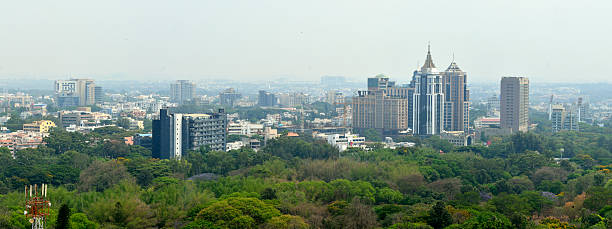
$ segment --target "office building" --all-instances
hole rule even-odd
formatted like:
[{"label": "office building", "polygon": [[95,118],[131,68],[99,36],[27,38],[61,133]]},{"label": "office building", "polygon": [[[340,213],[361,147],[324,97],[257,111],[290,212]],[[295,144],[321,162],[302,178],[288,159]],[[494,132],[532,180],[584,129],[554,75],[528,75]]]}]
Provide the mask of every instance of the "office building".
[{"label": "office building", "polygon": [[62,111],[58,112],[58,115],[60,122],[61,127],[66,128],[73,126],[76,128],[79,127],[98,127],[103,126],[111,122],[111,115],[99,112],[91,112],[91,110],[83,109],[79,110],[67,111]]},{"label": "office building", "polygon": [[102,104],[104,101],[104,93],[103,88],[99,86],[95,86],[94,89],[94,100],[95,104]]},{"label": "office building", "polygon": [[581,122],[585,122],[590,120],[591,118],[589,106],[589,103],[581,97],[579,97],[577,102],[578,116],[578,121]]},{"label": "office building", "polygon": [[284,107],[294,107],[301,106],[305,104],[309,104],[310,103],[310,99],[308,95],[301,93],[280,93],[277,95],[278,99],[278,105]]},{"label": "office building", "polygon": [[445,122],[444,129],[448,131],[462,131],[467,132],[469,125],[469,91],[467,88],[467,74],[459,68],[457,64],[453,61],[447,69],[445,70],[443,80],[443,85],[445,97]]},{"label": "office building", "polygon": [[414,72],[413,78],[411,83],[414,87],[413,102],[413,133],[416,135],[436,135],[442,133],[444,130],[444,124],[445,114],[444,110],[445,106],[445,100],[443,84],[444,73],[439,72],[433,62],[429,46],[425,63],[421,68],[421,69]]},{"label": "office building", "polygon": [[509,129],[513,133],[519,131],[524,132],[528,130],[529,121],[528,117],[529,101],[529,80],[525,77],[502,77],[501,82],[500,116],[501,128]]},{"label": "office building", "polygon": [[220,93],[219,96],[219,103],[222,105],[226,106],[233,107],[235,102],[239,100],[242,96],[240,93],[236,92],[234,88],[228,88]]},{"label": "office building", "polygon": [[572,131],[579,131],[578,119],[579,111],[578,107],[572,106],[566,106],[559,104],[553,104],[551,111],[551,121],[552,125],[551,128],[553,133],[565,130]]},{"label": "office building", "polygon": [[495,95],[493,96],[488,98],[487,101],[486,105],[487,107],[487,116],[492,117],[499,117],[500,101],[500,100],[499,96]]},{"label": "office building", "polygon": [[259,91],[258,101],[258,105],[264,107],[271,107],[277,105],[277,96],[272,93],[262,90]]},{"label": "office building", "polygon": [[334,105],[336,104],[340,104],[344,103],[344,98],[342,92],[340,92],[335,90],[331,90],[326,93],[325,101],[330,104]]},{"label": "office building", "polygon": [[222,108],[218,113],[194,114],[169,113],[167,109],[161,109],[159,113],[159,118],[153,121],[153,139],[152,154],[154,158],[167,159],[180,159],[187,150],[196,150],[201,147],[206,146],[215,151],[226,151],[227,127],[227,117]]},{"label": "office building", "polygon": [[179,104],[183,104],[193,100],[195,97],[195,92],[196,84],[188,80],[177,80],[175,83],[171,84],[171,101]]},{"label": "office building", "polygon": [[96,101],[96,86],[93,79],[71,79],[69,80],[59,80],[55,81],[55,91],[57,102],[58,107],[79,106],[86,106],[95,105]]},{"label": "office building", "polygon": [[394,82],[384,75],[380,74],[372,78],[368,78],[368,91],[358,91],[356,96],[352,97],[351,109],[352,107],[352,126],[354,131],[359,133],[369,129],[373,129],[384,135],[396,135],[401,132],[406,131],[410,128],[410,98],[414,92],[413,88],[405,87],[396,87]]}]

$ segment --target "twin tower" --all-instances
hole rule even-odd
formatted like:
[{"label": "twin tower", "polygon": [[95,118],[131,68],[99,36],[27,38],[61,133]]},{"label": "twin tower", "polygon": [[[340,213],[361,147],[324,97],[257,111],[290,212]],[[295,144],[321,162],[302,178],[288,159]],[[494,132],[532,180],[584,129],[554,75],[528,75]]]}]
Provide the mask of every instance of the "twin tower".
[{"label": "twin tower", "polygon": [[468,131],[469,115],[469,91],[467,87],[467,74],[461,70],[454,61],[450,65],[445,71],[439,71],[436,67],[431,56],[429,46],[425,63],[419,70],[415,70],[410,85],[397,85],[386,76],[380,75],[368,79],[368,91],[359,91],[357,96],[353,97],[353,129],[358,132],[368,129],[375,129],[385,135],[396,135],[411,129],[414,135],[436,135],[446,131]]}]

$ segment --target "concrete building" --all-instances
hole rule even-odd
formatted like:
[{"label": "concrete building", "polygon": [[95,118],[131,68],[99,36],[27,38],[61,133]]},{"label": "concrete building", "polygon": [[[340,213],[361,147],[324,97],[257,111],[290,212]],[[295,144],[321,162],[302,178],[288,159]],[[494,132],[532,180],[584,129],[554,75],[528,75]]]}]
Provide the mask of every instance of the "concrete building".
[{"label": "concrete building", "polygon": [[463,131],[444,131],[444,132],[440,134],[441,139],[444,139],[457,146],[468,146],[473,144],[474,136],[474,134],[469,134]]},{"label": "concrete building", "polygon": [[309,96],[303,93],[281,93],[277,95],[278,99],[278,105],[279,105],[283,107],[294,107],[301,106],[310,102]]},{"label": "concrete building", "polygon": [[237,121],[228,123],[228,134],[231,135],[243,135],[248,136],[259,135],[263,134],[264,130],[264,128],[263,124],[257,124],[251,123],[245,120],[239,120]]},{"label": "concrete building", "polygon": [[43,144],[43,139],[49,135],[48,133],[38,132],[16,131],[17,132],[4,133],[0,133],[0,147],[5,147],[9,149],[13,153],[18,150],[29,148],[35,148],[42,144]]},{"label": "concrete building", "polygon": [[325,101],[330,104],[334,105],[335,104],[340,104],[344,103],[344,98],[343,93],[335,90],[331,90],[326,93]]},{"label": "concrete building", "polygon": [[469,91],[467,87],[467,74],[459,68],[457,64],[453,61],[447,69],[445,70],[443,80],[443,85],[445,97],[445,122],[444,129],[448,131],[462,131],[467,132],[469,125],[469,108],[470,104],[469,100]]},{"label": "concrete building", "polygon": [[501,80],[500,116],[501,128],[510,129],[513,134],[518,131],[525,132],[528,130],[529,122],[528,112],[529,106],[529,80],[525,77],[503,77]]},{"label": "concrete building", "polygon": [[333,146],[339,149],[339,151],[344,151],[349,148],[351,147],[355,147],[360,148],[365,147],[364,142],[365,144],[365,137],[359,137],[359,135],[348,133],[344,133],[346,134],[332,134],[327,136],[327,142]]},{"label": "concrete building", "polygon": [[395,82],[389,80],[389,78],[379,73],[376,77],[368,78],[368,91],[358,91],[356,96],[352,97],[352,126],[354,131],[361,132],[373,128],[384,135],[395,135],[410,128],[410,98],[414,90],[407,87],[395,87]]},{"label": "concrete building", "polygon": [[61,107],[74,106],[84,106],[95,105],[96,101],[96,86],[93,79],[71,79],[69,80],[59,80],[55,81],[55,87],[56,101],[57,105]]},{"label": "concrete building", "polygon": [[583,97],[579,97],[577,101],[578,115],[578,121],[581,122],[592,121],[591,118],[589,106],[589,104]]},{"label": "concrete building", "polygon": [[94,89],[94,100],[95,104],[102,104],[104,101],[104,92],[103,88],[99,86],[95,86]]},{"label": "concrete building", "polygon": [[277,106],[277,97],[272,93],[261,90],[259,91],[258,102],[258,106],[267,107]]},{"label": "concrete building", "polygon": [[220,93],[219,96],[219,103],[222,105],[232,107],[234,106],[235,102],[239,100],[242,96],[240,93],[236,92],[234,88],[228,88]]},{"label": "concrete building", "polygon": [[425,63],[421,68],[421,69],[414,72],[413,78],[411,83],[414,87],[413,102],[413,133],[416,135],[436,135],[442,133],[444,130],[445,111],[444,113],[445,104],[445,100],[443,84],[443,80],[444,74],[438,71],[432,60],[429,46]]},{"label": "concrete building", "polygon": [[227,127],[227,117],[222,108],[218,113],[196,114],[191,114],[169,113],[167,109],[161,109],[159,113],[159,119],[153,120],[153,139],[152,154],[154,158],[167,159],[173,158],[179,160],[187,150],[196,150],[203,146],[208,146],[211,150],[222,151],[226,151]]},{"label": "concrete building", "polygon": [[23,124],[23,131],[29,132],[33,132],[48,133],[51,128],[56,127],[56,125],[53,121],[47,120],[42,120],[38,121],[35,121],[31,123],[25,124]]},{"label": "concrete building", "polygon": [[564,106],[560,104],[552,105],[551,113],[552,131],[553,133],[565,130],[570,131],[579,131],[579,108],[572,106]]},{"label": "concrete building", "polygon": [[475,129],[488,128],[499,128],[500,126],[500,118],[496,117],[489,118],[487,117],[481,117],[474,120],[474,127]]},{"label": "concrete building", "polygon": [[76,110],[74,111],[62,111],[58,112],[59,120],[60,120],[60,124],[64,129],[72,125],[76,127],[92,127],[103,126],[111,121],[111,115],[103,113],[97,112],[92,112],[83,110],[83,111]]},{"label": "concrete building", "polygon": [[499,117],[500,104],[500,100],[499,96],[495,95],[494,96],[487,98],[487,104],[486,102],[487,110],[487,116],[490,117]]},{"label": "concrete building", "polygon": [[195,97],[195,92],[196,84],[188,80],[177,80],[175,83],[171,84],[171,101],[179,104],[183,104],[187,102],[192,101]]}]

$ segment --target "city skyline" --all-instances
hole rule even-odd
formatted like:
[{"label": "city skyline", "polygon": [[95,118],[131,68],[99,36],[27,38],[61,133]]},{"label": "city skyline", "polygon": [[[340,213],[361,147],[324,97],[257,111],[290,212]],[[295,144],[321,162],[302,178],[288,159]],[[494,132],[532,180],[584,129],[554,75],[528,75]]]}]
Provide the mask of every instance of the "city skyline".
[{"label": "city skyline", "polygon": [[[570,1],[556,2],[552,5],[546,2],[518,1],[508,3],[472,0],[459,2],[386,2],[382,3],[350,2],[323,2],[295,3],[282,1],[246,2],[219,2],[203,1],[184,3],[105,1],[91,4],[74,1],[58,2],[56,7],[18,2],[12,2],[0,9],[0,26],[6,35],[0,38],[0,78],[51,78],[84,77],[99,80],[140,79],[138,80],[177,78],[193,80],[218,79],[253,80],[272,80],[281,77],[314,81],[325,75],[340,75],[355,79],[383,73],[398,81],[409,80],[412,72],[422,63],[421,56],[429,41],[432,45],[432,52],[440,62],[450,62],[454,58],[463,67],[470,70],[470,82],[489,82],[503,76],[526,76],[533,82],[611,82],[606,75],[606,55],[612,51],[612,45],[604,40],[609,35],[605,24],[611,4],[604,1],[594,1],[591,5]],[[436,17],[429,17],[431,11],[436,11]],[[24,12],[33,15],[24,18]]]}]

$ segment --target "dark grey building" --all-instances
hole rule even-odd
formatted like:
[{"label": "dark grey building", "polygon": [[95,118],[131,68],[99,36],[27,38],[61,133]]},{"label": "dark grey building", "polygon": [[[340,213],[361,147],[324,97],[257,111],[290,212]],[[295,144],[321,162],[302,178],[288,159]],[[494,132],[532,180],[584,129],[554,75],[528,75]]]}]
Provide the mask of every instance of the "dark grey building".
[{"label": "dark grey building", "polygon": [[226,147],[227,129],[227,117],[222,108],[218,113],[194,114],[169,113],[167,109],[161,109],[159,119],[153,121],[153,139],[152,154],[154,158],[167,159],[173,158],[180,159],[186,150],[196,150],[203,146],[208,146],[211,150],[220,151],[225,151]]},{"label": "dark grey building", "polygon": [[258,104],[260,106],[269,107],[277,105],[277,96],[272,93],[261,90],[259,91]]}]

